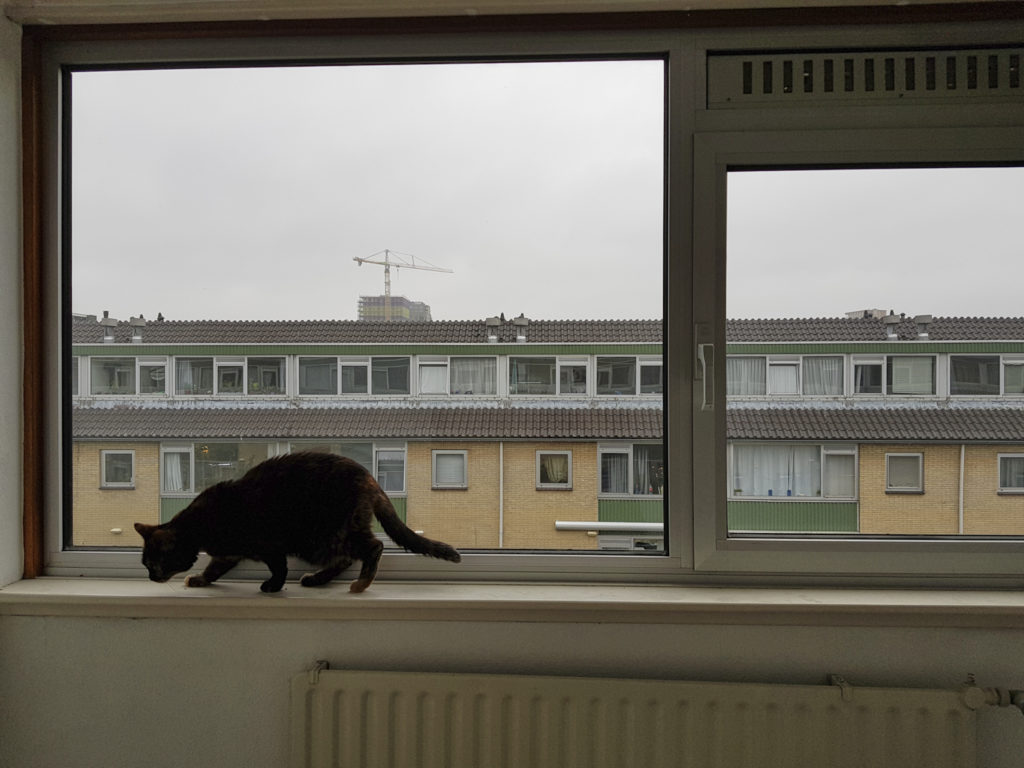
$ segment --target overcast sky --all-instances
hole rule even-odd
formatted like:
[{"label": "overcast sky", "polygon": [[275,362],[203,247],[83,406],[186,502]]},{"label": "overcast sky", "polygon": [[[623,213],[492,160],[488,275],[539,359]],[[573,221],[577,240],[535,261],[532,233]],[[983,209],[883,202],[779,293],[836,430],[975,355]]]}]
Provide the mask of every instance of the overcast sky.
[{"label": "overcast sky", "polygon": [[[355,319],[358,297],[383,293],[383,268],[353,262],[388,248],[454,271],[450,274],[392,269],[392,293],[430,304],[434,319],[476,319],[500,313],[550,319],[661,317],[663,83],[661,62],[578,62],[574,63],[370,66],[75,73],[73,89],[73,308],[76,312],[186,319]],[[729,316],[734,317],[833,316],[869,307],[938,315],[1021,315],[1020,287],[1024,271],[1020,206],[1024,175],[1019,169],[947,171],[870,171],[731,174],[729,182]]]}]

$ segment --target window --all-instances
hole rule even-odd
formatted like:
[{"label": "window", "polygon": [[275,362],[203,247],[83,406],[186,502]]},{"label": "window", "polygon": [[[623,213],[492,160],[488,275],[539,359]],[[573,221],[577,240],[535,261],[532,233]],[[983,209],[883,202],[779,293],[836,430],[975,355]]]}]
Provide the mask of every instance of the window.
[{"label": "window", "polygon": [[248,377],[247,381],[249,394],[262,395],[278,395],[286,393],[285,365],[285,358],[248,358],[247,363]]},{"label": "window", "polygon": [[166,395],[167,373],[167,366],[166,359],[160,358],[153,359],[149,358],[140,358],[138,362],[139,372],[138,370],[139,394]]},{"label": "window", "polygon": [[450,393],[454,395],[495,395],[497,391],[497,360],[492,357],[451,357],[449,363],[451,377],[450,386]]},{"label": "window", "polygon": [[924,491],[923,478],[923,454],[886,454],[886,493],[920,493]]},{"label": "window", "polygon": [[727,394],[731,396],[765,395],[767,391],[767,369],[766,357],[750,357],[728,356],[727,361],[726,376]]},{"label": "window", "polygon": [[1000,395],[1000,356],[964,356],[952,355],[950,359],[950,395]]},{"label": "window", "polygon": [[572,451],[536,451],[536,488],[546,490],[572,490]]},{"label": "window", "polygon": [[1003,374],[1004,378],[1004,383],[1003,390],[1005,394],[1013,394],[1015,395],[1024,394],[1024,360],[1016,359],[1009,360],[1004,358]]},{"label": "window", "polygon": [[1004,493],[1024,493],[1024,454],[1002,454],[998,456],[999,468],[999,492]]},{"label": "window", "polygon": [[368,394],[369,369],[369,365],[368,361],[354,361],[342,360],[341,367],[342,374],[341,379],[341,388],[342,394]]},{"label": "window", "polygon": [[184,495],[190,497],[194,492],[192,479],[194,475],[193,462],[193,452],[191,446],[161,446],[161,493],[168,496]]},{"label": "window", "polygon": [[338,359],[333,357],[300,357],[298,362],[299,378],[299,395],[338,395]]},{"label": "window", "polygon": [[513,395],[553,395],[556,391],[556,363],[555,358],[511,358],[509,362],[509,392]]},{"label": "window", "polygon": [[597,357],[596,364],[596,390],[598,395],[631,395],[636,394],[636,359],[627,357]]},{"label": "window", "polygon": [[853,365],[854,377],[854,394],[882,394],[883,390],[882,386],[883,380],[883,364],[881,360],[855,360]]},{"label": "window", "polygon": [[397,395],[410,393],[410,362],[408,357],[373,357],[371,365],[372,394],[379,395]]},{"label": "window", "polygon": [[935,394],[935,357],[888,356],[887,361],[887,393],[895,395],[926,395]]},{"label": "window", "polygon": [[432,489],[464,489],[468,487],[467,470],[467,450],[433,450],[432,455]]},{"label": "window", "polygon": [[663,395],[663,368],[661,360],[658,361],[641,361],[640,366],[640,395]]},{"label": "window", "polygon": [[101,488],[110,489],[130,489],[135,487],[135,451],[124,451],[102,450],[101,455]]},{"label": "window", "polygon": [[599,445],[598,449],[600,466],[600,493],[606,495],[626,494],[636,496],[655,497],[664,495],[665,476],[664,450],[662,444],[650,443],[641,443],[619,444],[612,443]]},{"label": "window", "polygon": [[405,451],[400,449],[377,449],[376,454],[376,479],[384,491],[390,493],[403,493],[405,489]]},{"label": "window", "polygon": [[[213,395],[213,358],[175,358],[175,395]],[[239,375],[239,387],[241,383]]]},{"label": "window", "polygon": [[90,393],[94,395],[132,395],[136,394],[135,363],[135,358],[125,357],[121,358],[90,358]]},{"label": "window", "polygon": [[847,499],[856,498],[856,454],[855,449],[814,444],[770,443],[736,443],[732,446],[731,497],[736,498],[789,499],[795,498],[808,499],[816,498]]},{"label": "window", "polygon": [[419,362],[419,373],[418,390],[420,394],[447,395],[448,375],[448,360],[433,360],[429,358],[421,358]]},{"label": "window", "polygon": [[835,396],[843,394],[844,370],[844,358],[837,356],[806,357],[802,357],[802,375],[803,395],[808,396]]},{"label": "window", "polygon": [[559,360],[559,394],[587,394],[587,365],[585,361]]}]

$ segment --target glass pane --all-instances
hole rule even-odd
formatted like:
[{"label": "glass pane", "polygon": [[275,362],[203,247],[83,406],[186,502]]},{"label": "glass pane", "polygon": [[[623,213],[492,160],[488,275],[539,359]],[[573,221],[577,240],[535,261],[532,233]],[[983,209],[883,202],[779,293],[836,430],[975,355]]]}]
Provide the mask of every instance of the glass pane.
[{"label": "glass pane", "polygon": [[133,480],[133,458],[132,454],[124,453],[108,453],[104,454],[104,471],[105,483],[108,485],[123,485],[130,484]]},{"label": "glass pane", "polygon": [[768,377],[769,393],[774,395],[799,394],[799,381],[798,366],[794,364],[770,364],[768,370]]},{"label": "glass pane", "polygon": [[93,358],[91,362],[90,375],[90,391],[93,395],[116,394],[135,394],[135,358]]},{"label": "glass pane", "polygon": [[538,453],[538,484],[546,486],[570,486],[570,467],[571,457],[564,453]]},{"label": "glass pane", "polygon": [[623,494],[629,492],[629,459],[627,453],[614,453],[606,452],[601,454],[601,493],[616,493]]},{"label": "glass pane", "polygon": [[1017,457],[1000,457],[1000,488],[1011,490],[1024,490],[1024,456]]},{"label": "glass pane", "polygon": [[596,370],[597,374],[597,395],[631,395],[636,393],[636,361],[632,358],[610,358],[598,357]]},{"label": "glass pane", "polygon": [[[125,381],[100,368],[93,380],[107,394],[147,399],[116,412],[94,398],[75,398],[67,434],[71,449],[71,521],[84,514],[82,531],[101,530],[94,513],[99,451],[132,442],[139,468],[159,467],[162,482],[121,494],[124,506],[146,523],[169,519],[190,495],[221,479],[235,478],[266,456],[309,447],[350,456],[371,469],[390,493],[399,494],[410,525],[458,547],[599,551],[602,538],[555,528],[569,506],[575,519],[616,523],[644,521],[644,530],[624,532],[638,555],[661,549],[662,536],[645,528],[663,520],[659,463],[646,461],[647,477],[633,490],[634,466],[614,480],[616,493],[638,498],[599,500],[598,445],[612,440],[660,444],[663,419],[612,412],[638,404],[592,401],[597,357],[624,360],[609,367],[609,392],[637,393],[636,361],[662,357],[661,319],[637,321],[664,305],[666,101],[665,60],[625,60],[616,54],[607,60],[325,65],[312,60],[278,65],[84,68],[68,74],[68,237],[71,355],[83,357],[81,382],[90,382],[91,358],[125,358]],[[465,448],[480,476],[466,493],[435,493],[431,485],[431,452]],[[569,441],[587,476],[575,489],[564,453],[544,470],[553,483],[538,490],[537,451],[559,455]],[[661,408],[661,368],[646,365],[639,374],[645,409]],[[163,391],[155,378],[144,357],[167,359]],[[95,355],[108,331],[115,336],[117,354]],[[183,438],[194,443],[193,457],[176,451]],[[143,311],[148,319],[129,327],[127,318]]]},{"label": "glass pane", "polygon": [[166,394],[166,365],[162,364],[156,365],[151,365],[143,364],[139,366],[139,388],[140,394]]},{"label": "glass pane", "polygon": [[332,395],[338,393],[338,364],[336,358],[299,358],[299,394],[316,395]]},{"label": "glass pane", "polygon": [[638,495],[660,495],[664,494],[665,477],[663,445],[638,444],[633,446],[633,477],[634,493]]},{"label": "glass pane", "polygon": [[447,454],[439,453],[434,456],[435,466],[435,476],[434,481],[437,486],[456,486],[460,487],[466,485],[465,468],[466,457],[462,454]]},{"label": "glass pane", "polygon": [[[1024,365],[1017,365],[1020,319],[1019,287],[1024,281],[1024,265],[1013,250],[1019,242],[1019,217],[1010,204],[1024,184],[1024,167],[749,169],[726,171],[727,431],[729,482],[725,490],[729,529],[736,534],[873,535],[1024,536],[1018,496],[1000,491],[1010,464],[995,460],[1000,453],[1024,454],[1024,437],[1017,439],[1015,402],[1024,392]],[[771,364],[765,393],[760,359],[783,359],[800,365],[800,395],[791,394],[791,383]]]}]

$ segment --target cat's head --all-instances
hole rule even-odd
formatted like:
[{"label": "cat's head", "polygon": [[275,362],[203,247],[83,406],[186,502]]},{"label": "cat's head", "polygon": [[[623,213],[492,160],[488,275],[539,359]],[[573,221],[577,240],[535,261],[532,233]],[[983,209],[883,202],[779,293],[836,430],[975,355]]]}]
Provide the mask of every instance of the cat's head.
[{"label": "cat's head", "polygon": [[197,548],[182,540],[178,532],[163,526],[154,526],[136,522],[134,527],[144,540],[142,562],[148,570],[150,579],[163,584],[176,574],[188,570],[196,562],[198,555]]}]

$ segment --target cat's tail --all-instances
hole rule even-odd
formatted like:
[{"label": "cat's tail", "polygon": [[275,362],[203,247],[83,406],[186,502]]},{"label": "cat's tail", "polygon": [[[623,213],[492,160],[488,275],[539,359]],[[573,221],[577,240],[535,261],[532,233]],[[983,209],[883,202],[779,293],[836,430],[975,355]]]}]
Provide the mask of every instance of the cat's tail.
[{"label": "cat's tail", "polygon": [[374,514],[391,540],[397,545],[411,552],[454,562],[461,562],[461,556],[457,550],[448,544],[421,536],[406,526],[396,512],[391,502],[385,494],[381,491],[378,501],[374,505]]}]

